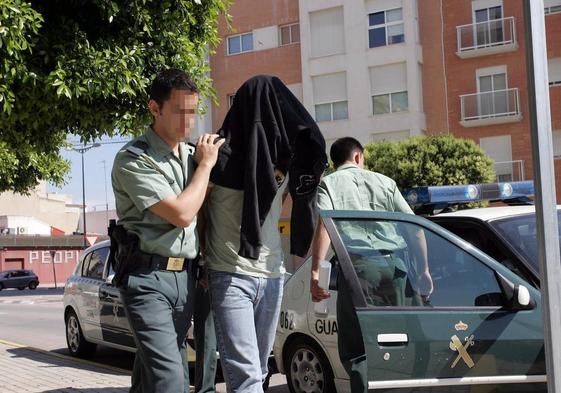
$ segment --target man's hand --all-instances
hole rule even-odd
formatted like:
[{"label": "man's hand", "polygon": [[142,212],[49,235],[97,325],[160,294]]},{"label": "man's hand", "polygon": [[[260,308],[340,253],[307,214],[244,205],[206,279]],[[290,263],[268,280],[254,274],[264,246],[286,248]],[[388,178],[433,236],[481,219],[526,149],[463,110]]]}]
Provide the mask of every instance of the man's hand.
[{"label": "man's hand", "polygon": [[318,279],[311,278],[310,283],[310,290],[313,303],[314,302],[319,302],[325,299],[330,298],[330,294],[328,290],[321,288],[318,283]]},{"label": "man's hand", "polygon": [[196,145],[196,149],[194,158],[196,162],[200,165],[207,165],[212,168],[216,163],[219,149],[225,141],[225,138],[215,141],[219,136],[216,134],[202,134],[198,139]]}]

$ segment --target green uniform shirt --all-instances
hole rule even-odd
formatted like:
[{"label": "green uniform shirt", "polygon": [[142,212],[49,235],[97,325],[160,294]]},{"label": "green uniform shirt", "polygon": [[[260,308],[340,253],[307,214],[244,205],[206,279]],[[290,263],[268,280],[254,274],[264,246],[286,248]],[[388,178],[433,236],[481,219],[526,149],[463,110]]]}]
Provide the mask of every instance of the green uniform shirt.
[{"label": "green uniform shirt", "polygon": [[[320,210],[366,210],[398,212],[413,214],[411,209],[401,194],[395,182],[390,178],[381,174],[363,169],[351,164],[346,164],[339,167],[337,171],[323,178],[318,188],[317,204]],[[405,248],[406,244],[402,236],[396,232],[395,225],[391,223],[369,222],[363,222],[356,220],[347,224],[353,227],[341,232],[356,240],[355,244],[363,243],[367,247],[372,247],[376,249],[393,250]]]},{"label": "green uniform shirt", "polygon": [[282,196],[289,178],[285,178],[284,182],[279,189],[273,201],[269,212],[261,228],[262,245],[258,260],[253,260],[239,256],[241,220],[242,220],[243,191],[214,185],[210,194],[207,206],[207,215],[210,221],[207,225],[206,240],[205,261],[211,270],[243,274],[256,277],[271,278],[281,277],[285,272],[281,240],[278,225],[282,204]]},{"label": "green uniform shirt", "polygon": [[[118,223],[123,225],[126,229],[138,235],[140,239],[140,249],[147,253],[157,254],[166,257],[179,257],[194,258],[198,252],[198,240],[196,230],[196,219],[189,227],[179,228],[151,212],[148,208],[167,197],[180,194],[190,182],[194,169],[193,150],[183,143],[178,146],[181,159],[175,156],[170,146],[161,139],[151,128],[147,128],[145,134],[124,146],[117,154],[114,163],[112,173],[112,184],[115,196]],[[139,155],[127,150],[138,139],[147,143],[149,147],[146,152]]]}]

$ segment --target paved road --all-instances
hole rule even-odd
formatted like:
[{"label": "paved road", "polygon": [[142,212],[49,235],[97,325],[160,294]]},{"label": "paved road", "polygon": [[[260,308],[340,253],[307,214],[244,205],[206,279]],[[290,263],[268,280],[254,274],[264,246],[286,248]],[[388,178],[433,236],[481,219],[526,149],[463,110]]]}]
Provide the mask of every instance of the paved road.
[{"label": "paved road", "polygon": [[[0,329],[0,339],[30,346],[45,350],[67,355],[65,336],[65,329],[63,317],[62,290],[58,289],[39,288],[34,291],[4,290],[0,291],[0,319],[2,323]],[[134,354],[99,346],[92,361],[102,364],[127,370],[132,370]],[[286,380],[283,375],[277,374],[271,380],[269,392],[274,393],[289,393]],[[226,392],[225,385],[221,382],[217,387],[217,392]]]}]

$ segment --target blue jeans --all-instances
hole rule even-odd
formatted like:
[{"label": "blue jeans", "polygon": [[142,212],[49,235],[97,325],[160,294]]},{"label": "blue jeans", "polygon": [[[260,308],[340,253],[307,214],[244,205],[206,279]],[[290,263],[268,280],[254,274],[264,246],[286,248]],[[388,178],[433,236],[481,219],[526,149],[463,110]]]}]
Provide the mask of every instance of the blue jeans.
[{"label": "blue jeans", "polygon": [[283,278],[260,278],[240,274],[211,271],[209,277],[212,311],[213,311],[221,363],[228,392],[263,393],[262,384],[268,374],[268,359],[273,345],[282,297]]}]

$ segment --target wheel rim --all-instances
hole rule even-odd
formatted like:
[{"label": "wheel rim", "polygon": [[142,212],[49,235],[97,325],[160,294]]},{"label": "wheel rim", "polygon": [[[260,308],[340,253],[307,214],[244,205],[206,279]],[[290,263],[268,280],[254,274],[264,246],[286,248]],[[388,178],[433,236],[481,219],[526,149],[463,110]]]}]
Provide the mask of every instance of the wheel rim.
[{"label": "wheel rim", "polygon": [[80,331],[78,322],[75,316],[71,315],[68,320],[67,325],[67,339],[70,350],[74,353],[78,351],[80,338]]},{"label": "wheel rim", "polygon": [[325,375],[321,363],[316,354],[308,348],[300,348],[293,355],[290,366],[291,367],[291,371],[290,375],[292,384],[297,392],[315,393],[319,393],[323,392],[325,380]]},{"label": "wheel rim", "polygon": [[30,289],[34,289],[36,286],[36,284],[34,283],[30,283],[29,286]]}]

